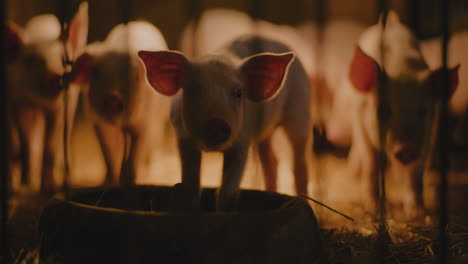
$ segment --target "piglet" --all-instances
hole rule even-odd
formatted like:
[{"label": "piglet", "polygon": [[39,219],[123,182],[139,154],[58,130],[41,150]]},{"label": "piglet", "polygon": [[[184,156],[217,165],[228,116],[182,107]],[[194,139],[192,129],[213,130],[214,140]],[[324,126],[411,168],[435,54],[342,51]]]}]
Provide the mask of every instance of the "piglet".
[{"label": "piglet", "polygon": [[310,89],[307,76],[301,63],[287,47],[281,43],[256,36],[246,36],[237,39],[230,43],[227,48],[215,54],[206,55],[190,62],[183,54],[176,51],[162,51],[158,52],[140,51],[139,56],[145,65],[148,81],[157,92],[169,96],[174,96],[171,109],[171,120],[176,132],[182,165],[182,183],[186,192],[190,194],[187,207],[194,209],[199,208],[200,183],[200,163],[202,151],[222,152],[224,156],[222,183],[217,195],[216,209],[221,210],[229,210],[235,208],[236,198],[247,158],[249,146],[253,144],[257,146],[268,190],[276,191],[277,161],[272,149],[271,135],[278,126],[283,126],[293,146],[294,160],[295,186],[297,194],[307,194],[307,174],[306,151],[310,133]]},{"label": "piglet", "polygon": [[[61,167],[62,145],[64,124],[63,117],[65,108],[67,104],[68,122],[68,137],[69,139],[79,93],[78,87],[70,85],[66,105],[64,101],[64,92],[61,85],[61,77],[65,71],[62,62],[65,51],[61,38],[61,29],[60,24],[56,16],[49,14],[45,14],[34,17],[29,21],[24,29],[10,22],[7,29],[8,88],[9,104],[9,126],[12,133],[12,138],[17,139],[17,144],[13,144],[13,156],[19,156],[21,165],[21,184],[29,184],[34,173],[41,172],[40,181],[40,191],[50,191],[54,189],[54,180]],[[88,6],[85,1],[80,6],[78,11],[69,24],[69,32],[66,43],[66,48],[71,59],[77,58],[86,45],[88,28]],[[70,145],[69,141],[64,143]]]},{"label": "piglet", "polygon": [[[72,75],[73,81],[81,85],[84,92],[85,104],[92,113],[95,130],[102,150],[107,169],[105,183],[114,184],[120,179],[120,184],[132,184],[139,178],[148,176],[152,158],[163,137],[164,125],[169,116],[169,99],[154,92],[152,88],[147,84],[143,66],[137,57],[137,51],[143,49],[155,51],[168,49],[165,40],[157,28],[147,21],[132,21],[126,25],[122,24],[115,27],[108,35],[105,41],[93,43],[88,46],[85,53],[79,57],[73,68]],[[129,136],[128,149],[124,149],[124,141],[127,134]],[[126,161],[122,163],[125,151],[129,151]]]},{"label": "piglet", "polygon": [[[456,90],[458,75],[458,67],[450,69],[449,75],[452,81],[450,87],[440,87],[436,84],[441,77],[442,70],[430,71],[420,51],[418,41],[406,26],[401,23],[396,13],[392,11],[388,14],[385,28],[381,22],[370,27],[360,36],[349,69],[344,88],[336,95],[347,111],[347,120],[351,121],[352,144],[348,159],[350,174],[362,176],[364,190],[363,203],[370,213],[376,213],[379,194],[377,171],[377,152],[384,150],[389,164],[389,169],[395,173],[406,192],[403,198],[403,206],[408,216],[418,215],[424,207],[422,192],[424,165],[428,150],[435,118],[436,103],[440,101],[441,89]],[[382,83],[381,76],[385,76],[384,98],[379,96]],[[379,128],[384,132],[384,142],[379,143]]]}]

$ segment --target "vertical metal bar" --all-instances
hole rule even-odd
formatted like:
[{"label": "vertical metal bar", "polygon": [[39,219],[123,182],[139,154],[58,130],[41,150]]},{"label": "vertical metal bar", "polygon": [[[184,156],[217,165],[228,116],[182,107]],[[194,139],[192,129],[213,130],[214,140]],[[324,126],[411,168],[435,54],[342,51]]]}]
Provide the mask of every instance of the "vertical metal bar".
[{"label": "vertical metal bar", "polygon": [[191,39],[192,46],[191,47],[191,53],[193,57],[197,57],[199,55],[198,52],[198,45],[196,35],[197,35],[198,27],[198,21],[200,16],[201,10],[200,0],[187,0],[185,1],[187,21],[192,24],[193,28],[193,30],[190,37]]},{"label": "vertical metal bar", "polygon": [[[310,48],[314,50],[315,68],[314,76],[315,82],[311,84],[317,86],[311,87],[313,91],[317,91],[316,95],[323,93],[325,89],[330,89],[326,86],[328,81],[322,69],[326,67],[324,59],[324,46],[325,30],[327,15],[327,6],[325,0],[316,0],[315,17],[317,26],[316,29],[316,46]],[[323,172],[320,160],[321,151],[323,151],[323,141],[326,141],[326,132],[324,124],[320,123],[318,128],[313,127],[313,148],[312,148],[314,159],[314,173],[316,174],[314,177],[316,181],[313,184],[317,185],[313,189],[317,192],[313,194],[319,197],[323,197]],[[322,117],[323,113],[321,108],[317,108],[317,113],[311,113]],[[314,94],[312,92],[312,102],[319,100],[313,98]],[[314,127],[317,124],[313,124]]]},{"label": "vertical metal bar", "polygon": [[121,0],[122,16],[122,22],[126,24],[130,21],[131,17],[131,8],[132,6],[130,1],[128,0]]},{"label": "vertical metal bar", "polygon": [[441,0],[441,5],[442,14],[441,18],[442,32],[442,62],[443,74],[442,83],[438,84],[441,91],[440,114],[438,137],[439,146],[438,147],[438,158],[440,165],[440,178],[441,182],[439,188],[439,226],[439,238],[438,236],[440,250],[438,263],[447,263],[449,238],[446,232],[446,230],[448,223],[448,183],[449,159],[449,148],[451,145],[451,131],[448,118],[448,108],[450,81],[448,69],[448,46],[450,35],[450,5],[451,1],[447,0]]},{"label": "vertical metal bar", "polygon": [[[134,183],[135,175],[131,175],[133,172],[129,163],[129,159],[130,153],[132,146],[132,136],[128,130],[123,130],[124,148],[124,152],[121,166],[120,175],[120,185],[125,184],[125,185]],[[132,2],[128,0],[120,0],[120,4],[122,20],[121,23],[127,25],[131,19],[132,13]],[[125,71],[129,74],[123,77],[125,82],[127,82],[127,86],[130,87],[131,85],[131,76],[132,72],[131,61],[127,61],[127,62],[124,66],[126,67]],[[130,41],[129,26],[126,27],[127,33],[126,46],[126,50],[129,51],[130,45]],[[131,182],[128,182],[129,179],[132,179]]]},{"label": "vertical metal bar", "polygon": [[1,0],[0,5],[0,23],[2,23],[0,29],[0,54],[0,127],[0,178],[1,212],[0,249],[0,262],[6,263],[8,251],[8,239],[7,224],[9,212],[9,181],[10,177],[9,162],[9,138],[7,126],[7,106],[8,102],[7,95],[6,70],[5,47],[7,31],[6,30],[6,16],[5,12],[6,8],[6,4],[4,0]]},{"label": "vertical metal bar", "polygon": [[[385,179],[385,175],[387,164],[385,152],[385,136],[387,132],[387,128],[388,124],[383,120],[379,120],[379,111],[378,108],[376,112],[378,123],[379,144],[377,156],[377,170],[378,200],[378,216],[379,222],[376,246],[376,257],[378,262],[384,262],[385,258],[388,254],[388,244],[390,240],[388,232],[388,228],[386,222],[386,200]],[[378,81],[377,98],[377,106],[388,105],[387,96],[387,86],[388,80],[385,71],[385,62],[384,37],[386,26],[386,22],[388,11],[388,0],[379,0],[377,7],[382,20],[382,30],[380,44],[380,55],[381,69],[378,73],[377,79]]]},{"label": "vertical metal bar", "polygon": [[70,55],[68,52],[67,46],[69,33],[69,26],[70,20],[72,16],[72,3],[69,1],[57,1],[57,15],[59,19],[61,26],[61,40],[64,50],[62,60],[62,64],[64,69],[64,73],[62,77],[62,90],[64,94],[63,100],[64,104],[64,108],[63,119],[64,121],[63,138],[64,172],[62,189],[66,198],[68,198],[69,188],[69,177],[70,173],[69,154],[69,148],[68,144],[69,140],[68,138],[69,134],[68,118],[69,78],[68,78],[72,63]]},{"label": "vertical metal bar", "polygon": [[[250,10],[250,14],[252,18],[254,21],[254,26],[253,30],[254,34],[257,34],[257,20],[265,18],[264,17],[264,0],[253,0],[251,1]],[[253,41],[252,46],[249,48],[251,49],[255,52],[256,52],[260,51],[261,47],[261,45],[260,41]]]}]

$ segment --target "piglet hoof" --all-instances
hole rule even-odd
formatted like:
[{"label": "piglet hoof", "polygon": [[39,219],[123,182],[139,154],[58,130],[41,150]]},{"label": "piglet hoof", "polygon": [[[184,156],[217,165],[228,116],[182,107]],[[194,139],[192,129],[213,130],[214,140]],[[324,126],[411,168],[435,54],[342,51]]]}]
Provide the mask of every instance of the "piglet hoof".
[{"label": "piglet hoof", "polygon": [[106,186],[111,186],[116,185],[116,179],[118,179],[118,176],[115,175],[111,173],[107,173],[103,182],[103,185]]},{"label": "piglet hoof", "polygon": [[373,200],[368,200],[370,199],[366,200],[363,203],[364,210],[366,214],[367,215],[374,219],[378,219],[379,213],[379,208],[377,202]]},{"label": "piglet hoof", "polygon": [[170,197],[169,202],[169,212],[181,212],[200,211],[200,201],[198,193],[194,193],[193,188],[182,183],[178,183],[173,186]]},{"label": "piglet hoof", "polygon": [[238,198],[238,194],[233,195],[229,196],[223,196],[218,193],[216,201],[216,211],[223,212],[236,211],[238,208],[238,203],[239,199]]},{"label": "piglet hoof", "polygon": [[120,177],[120,185],[125,186],[129,186],[134,185],[136,184],[134,175],[131,173],[135,170],[131,170],[130,166],[126,163],[128,162],[124,162],[124,164],[122,165]]},{"label": "piglet hoof", "polygon": [[422,205],[410,204],[405,204],[403,207],[404,216],[406,221],[412,221],[410,222],[419,221],[425,221],[425,217],[428,216],[428,211]]}]

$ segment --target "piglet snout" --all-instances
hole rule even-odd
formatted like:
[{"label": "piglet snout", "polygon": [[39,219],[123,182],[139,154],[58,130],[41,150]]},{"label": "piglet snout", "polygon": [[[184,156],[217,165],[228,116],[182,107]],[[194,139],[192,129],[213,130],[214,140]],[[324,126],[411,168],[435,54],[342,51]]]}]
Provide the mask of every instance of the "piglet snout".
[{"label": "piglet snout", "polygon": [[113,94],[109,95],[107,95],[104,99],[104,103],[102,104],[103,110],[103,111],[106,115],[111,117],[114,116],[118,115],[122,113],[124,109],[124,104],[122,99],[120,96]]},{"label": "piglet snout", "polygon": [[231,129],[229,125],[223,120],[219,119],[211,119],[207,121],[203,127],[202,134],[203,132],[204,141],[211,147],[219,146],[220,145],[227,141],[231,134]]},{"label": "piglet snout", "polygon": [[395,158],[399,161],[404,165],[408,165],[408,164],[417,160],[420,156],[420,149],[417,145],[413,144],[405,144],[398,147],[395,153]]}]

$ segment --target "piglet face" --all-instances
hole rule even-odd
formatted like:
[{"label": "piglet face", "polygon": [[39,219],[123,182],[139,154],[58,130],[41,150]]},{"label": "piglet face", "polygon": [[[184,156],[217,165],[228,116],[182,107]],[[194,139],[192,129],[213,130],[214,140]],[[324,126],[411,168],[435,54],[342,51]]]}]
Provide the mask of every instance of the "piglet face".
[{"label": "piglet face", "polygon": [[220,151],[230,146],[238,136],[243,126],[244,110],[246,97],[245,88],[241,81],[241,77],[235,66],[226,62],[215,59],[196,63],[187,67],[187,76],[183,85],[184,88],[182,96],[183,105],[182,116],[185,127],[202,149],[209,151]]},{"label": "piglet face", "polygon": [[61,93],[61,77],[63,73],[63,67],[61,64],[61,57],[63,53],[63,49],[58,41],[51,41],[47,43],[38,43],[23,45],[16,57],[9,65],[9,84],[13,93],[23,94],[27,93],[44,98],[54,99]]},{"label": "piglet face", "polygon": [[[56,16],[49,14],[44,14],[32,18],[27,24],[24,29],[11,22],[8,23],[7,32],[6,45],[8,57],[8,81],[9,89],[12,95],[18,97],[27,97],[33,101],[39,98],[49,100],[55,100],[61,92],[61,77],[65,71],[62,62],[64,55],[64,46],[60,34],[60,24]],[[85,46],[87,38],[88,26],[88,7],[85,1],[80,6],[77,12],[69,24],[70,28],[68,32],[69,34],[66,38],[66,47],[71,59],[75,59]]]},{"label": "piglet face", "polygon": [[88,97],[91,107],[101,118],[110,123],[118,123],[126,109],[130,108],[129,104],[135,94],[138,80],[138,75],[131,63],[131,58],[129,54],[118,52],[105,52],[96,57],[86,53],[80,56],[74,66],[72,73],[73,81],[81,84],[88,89]]},{"label": "piglet face", "polygon": [[394,153],[397,160],[406,165],[420,158],[422,149],[422,145],[430,135],[435,119],[436,103],[441,101],[443,96],[451,96],[458,84],[458,66],[448,70],[449,85],[440,82],[443,78],[443,70],[437,70],[423,75],[422,79],[405,80],[391,79],[388,82],[388,90],[387,94],[388,102],[387,106],[381,106],[378,113],[381,120],[387,120],[389,131],[387,142],[391,149]]},{"label": "piglet face", "polygon": [[151,52],[141,50],[138,54],[145,66],[148,81],[155,90],[164,95],[174,95],[183,87],[182,100],[182,109],[181,114],[184,127],[201,149],[209,151],[223,151],[235,142],[244,127],[245,101],[249,100],[259,103],[272,99],[280,92],[290,64],[294,58],[293,53],[277,54],[260,54],[244,59],[240,64],[236,64],[230,59],[221,55],[202,58],[192,63],[187,60],[181,53],[169,51]]}]

